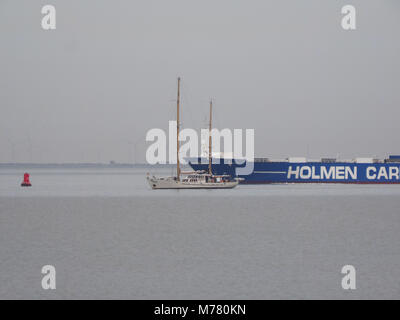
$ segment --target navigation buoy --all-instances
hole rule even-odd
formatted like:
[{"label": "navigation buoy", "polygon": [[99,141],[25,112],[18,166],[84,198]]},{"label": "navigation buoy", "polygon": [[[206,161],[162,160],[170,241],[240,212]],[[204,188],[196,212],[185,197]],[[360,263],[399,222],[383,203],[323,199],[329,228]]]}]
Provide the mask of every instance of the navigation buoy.
[{"label": "navigation buoy", "polygon": [[24,174],[24,179],[22,183],[21,182],[21,187],[30,187],[32,186],[29,179],[30,175],[27,173]]}]

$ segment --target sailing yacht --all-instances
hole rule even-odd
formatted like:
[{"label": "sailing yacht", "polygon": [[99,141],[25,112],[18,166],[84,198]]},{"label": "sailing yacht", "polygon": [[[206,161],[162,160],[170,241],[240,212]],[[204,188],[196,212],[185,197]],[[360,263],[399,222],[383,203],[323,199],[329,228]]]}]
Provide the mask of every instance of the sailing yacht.
[{"label": "sailing yacht", "polygon": [[239,184],[239,179],[234,179],[229,175],[214,175],[212,172],[212,139],[211,135],[212,123],[212,101],[210,101],[210,111],[209,134],[209,161],[208,172],[206,171],[182,172],[180,167],[179,154],[180,147],[179,138],[179,134],[180,126],[179,122],[180,116],[180,78],[178,78],[177,103],[177,175],[170,177],[158,177],[152,176],[151,178],[148,172],[147,177],[147,181],[152,189],[230,189],[235,187]]}]

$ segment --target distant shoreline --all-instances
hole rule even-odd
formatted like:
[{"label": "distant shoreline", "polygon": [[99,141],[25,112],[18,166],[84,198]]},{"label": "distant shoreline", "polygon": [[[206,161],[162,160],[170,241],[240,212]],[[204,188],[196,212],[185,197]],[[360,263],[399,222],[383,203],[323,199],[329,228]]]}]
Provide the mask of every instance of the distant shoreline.
[{"label": "distant shoreline", "polygon": [[175,164],[160,164],[152,165],[143,163],[139,164],[117,163],[111,163],[107,164],[103,163],[0,163],[0,169],[5,168],[18,168],[16,169],[25,168],[63,168],[67,169],[86,168],[168,168],[175,167]]}]

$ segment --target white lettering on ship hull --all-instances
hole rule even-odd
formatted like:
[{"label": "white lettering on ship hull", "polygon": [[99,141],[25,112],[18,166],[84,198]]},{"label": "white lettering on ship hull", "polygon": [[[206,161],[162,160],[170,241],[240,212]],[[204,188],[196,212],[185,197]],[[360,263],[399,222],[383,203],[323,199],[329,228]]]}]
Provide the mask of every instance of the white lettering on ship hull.
[{"label": "white lettering on ship hull", "polygon": [[399,175],[400,171],[398,167],[390,167],[389,170],[389,179],[394,179],[399,180]]},{"label": "white lettering on ship hull", "polygon": [[289,179],[293,178],[297,179],[301,179],[326,180],[334,179],[339,180],[346,180],[353,179],[353,180],[357,179],[357,167],[341,166],[332,166],[328,168],[325,166],[321,166],[318,174],[317,169],[315,166],[297,166],[294,168],[291,166],[289,166],[287,177]]},{"label": "white lettering on ship hull", "polygon": [[321,179],[334,179],[335,175],[335,167],[330,167],[328,172],[327,168],[324,166],[322,167],[321,168]]},{"label": "white lettering on ship hull", "polygon": [[375,167],[368,167],[366,171],[366,176],[368,180],[399,180],[399,175],[400,171],[398,167],[387,167],[389,168],[384,167],[380,167],[379,170]]},{"label": "white lettering on ship hull", "polygon": [[[358,167],[354,166],[332,166],[328,167],[324,166],[317,167],[313,166],[289,166],[287,174],[287,179],[321,180],[358,180]],[[381,167],[374,166],[370,166],[366,168],[365,174],[366,180],[372,180],[387,181],[400,180],[400,168],[392,166],[391,167],[379,166]]]}]

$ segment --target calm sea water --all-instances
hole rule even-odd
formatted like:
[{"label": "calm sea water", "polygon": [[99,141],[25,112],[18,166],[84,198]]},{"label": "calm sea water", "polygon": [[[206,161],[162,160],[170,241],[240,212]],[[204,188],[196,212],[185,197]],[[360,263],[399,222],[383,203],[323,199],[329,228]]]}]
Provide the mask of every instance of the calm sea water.
[{"label": "calm sea water", "polygon": [[[145,180],[145,171],[137,169],[40,169],[30,170],[33,188],[20,188],[23,170],[2,168],[0,172],[0,298],[60,299],[65,298],[200,299],[306,299],[310,298],[357,299],[400,299],[400,185],[274,185],[240,186],[232,190],[151,190]],[[55,266],[57,273],[57,290],[44,291],[41,286],[41,267],[49,264]],[[357,269],[356,291],[344,291],[341,286],[341,268],[349,263]],[[170,174],[169,170],[158,170],[158,174]]]}]

